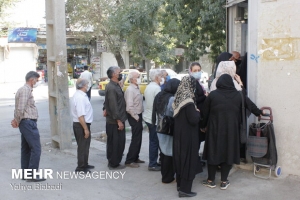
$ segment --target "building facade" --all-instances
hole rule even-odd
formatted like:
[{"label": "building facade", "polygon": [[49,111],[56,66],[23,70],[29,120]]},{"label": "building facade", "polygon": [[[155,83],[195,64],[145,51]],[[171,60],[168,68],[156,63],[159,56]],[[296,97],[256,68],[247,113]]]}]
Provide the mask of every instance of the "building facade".
[{"label": "building facade", "polygon": [[[272,108],[274,119],[273,123],[275,132],[278,155],[278,163],[282,168],[284,174],[300,175],[300,126],[298,118],[300,110],[300,90],[298,86],[300,75],[300,28],[299,23],[300,17],[299,13],[300,1],[296,0],[251,0],[246,1],[240,0],[227,0],[228,33],[227,40],[228,51],[236,50],[242,53],[247,52],[248,64],[248,94],[251,100],[255,102],[258,107],[268,106]],[[257,119],[251,116],[248,123],[254,122]]]}]

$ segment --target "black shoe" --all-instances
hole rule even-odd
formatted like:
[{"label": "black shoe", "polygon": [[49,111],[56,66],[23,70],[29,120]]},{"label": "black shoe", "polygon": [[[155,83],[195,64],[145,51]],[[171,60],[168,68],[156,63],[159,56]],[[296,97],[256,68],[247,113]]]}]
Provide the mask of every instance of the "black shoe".
[{"label": "black shoe", "polygon": [[76,168],[75,172],[78,173],[82,173],[83,171],[84,174],[89,173],[91,173],[91,171],[87,169],[81,170],[77,170]]},{"label": "black shoe", "polygon": [[145,161],[138,159],[134,162],[137,163],[145,163]]},{"label": "black shoe", "polygon": [[[40,178],[36,177],[38,178],[33,179],[35,178],[30,179],[26,179],[26,182],[41,182],[47,180],[44,178]],[[25,180],[25,179],[24,178],[24,180]]]},{"label": "black shoe", "polygon": [[203,185],[211,188],[215,188],[216,186],[215,182],[213,181],[203,180],[202,183]]},{"label": "black shoe", "polygon": [[148,167],[148,170],[151,171],[161,171],[161,167],[160,166],[156,166],[154,167]]},{"label": "black shoe", "polygon": [[93,169],[96,168],[92,165],[88,165],[84,168],[87,169]]},{"label": "black shoe", "polygon": [[222,190],[226,190],[227,188],[230,184],[230,182],[228,180],[224,182],[221,182],[220,187]]},{"label": "black shoe", "polygon": [[193,197],[197,195],[198,194],[194,192],[186,193],[181,191],[180,190],[178,194],[180,198],[181,197]]},{"label": "black shoe", "polygon": [[126,166],[124,165],[119,165],[116,167],[111,167],[108,163],[108,168],[111,170],[120,170],[126,168]]}]

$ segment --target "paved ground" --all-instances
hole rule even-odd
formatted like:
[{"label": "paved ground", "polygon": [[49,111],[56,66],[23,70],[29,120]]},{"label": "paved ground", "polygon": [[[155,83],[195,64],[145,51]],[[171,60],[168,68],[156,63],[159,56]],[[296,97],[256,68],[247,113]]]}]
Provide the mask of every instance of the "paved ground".
[{"label": "paved ground", "polygon": [[[20,166],[20,134],[18,130],[11,128],[10,123],[13,116],[14,104],[14,94],[16,90],[22,83],[16,84],[0,84],[1,93],[0,96],[0,126],[3,127],[0,133],[0,150],[1,156],[0,175],[1,179],[0,186],[0,199],[7,200],[30,199],[79,199],[103,199],[107,200],[116,199],[139,199],[143,200],[162,199],[174,199],[178,198],[178,194],[176,190],[176,183],[166,184],[161,184],[161,176],[159,172],[151,172],[147,170],[147,163],[136,169],[128,168],[111,174],[113,171],[107,170],[107,161],[105,155],[105,143],[99,140],[100,134],[105,131],[104,120],[102,116],[102,109],[103,98],[99,97],[96,89],[92,91],[92,103],[94,110],[94,117],[95,121],[92,125],[92,145],[90,151],[90,164],[96,165],[93,178],[88,177],[85,179],[76,178],[71,179],[69,175],[73,172],[76,166],[76,143],[73,142],[72,148],[67,150],[62,151],[52,148],[50,137],[50,128],[47,94],[47,85],[40,85],[34,92],[37,106],[39,110],[40,117],[38,123],[41,137],[42,149],[42,154],[40,164],[40,168],[53,169],[53,179],[49,179],[40,185],[19,180],[12,179],[12,169],[18,169]],[[193,185],[193,190],[199,194],[193,199],[272,199],[276,200],[287,199],[300,199],[300,178],[295,176],[284,174],[278,178],[272,177],[267,180],[261,179],[254,177],[252,171],[235,168],[231,173],[229,179],[231,184],[227,190],[223,191],[218,188],[212,189],[204,187],[200,183],[207,175],[205,168],[203,173],[199,174],[195,179]],[[143,142],[140,157],[143,160],[148,161],[148,131],[145,127],[143,134]],[[126,155],[130,139],[130,129],[126,133],[126,148],[124,153]],[[42,190],[47,186],[53,186],[57,185],[58,190]],[[105,177],[105,173],[116,176],[115,178]],[[74,88],[70,88],[70,95],[74,94]],[[241,167],[246,168],[253,167],[249,164]],[[63,180],[57,173],[61,174],[65,173]],[[218,173],[217,180],[221,179]]]}]

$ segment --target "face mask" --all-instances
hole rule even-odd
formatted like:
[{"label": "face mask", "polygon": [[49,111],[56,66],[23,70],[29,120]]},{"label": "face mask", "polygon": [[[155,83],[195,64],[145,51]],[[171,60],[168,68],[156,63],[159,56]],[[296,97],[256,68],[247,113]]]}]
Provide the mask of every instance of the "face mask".
[{"label": "face mask", "polygon": [[36,82],[33,86],[33,88],[36,88],[39,84],[39,82]]},{"label": "face mask", "polygon": [[170,75],[166,76],[166,81],[169,81],[170,80],[170,76],[168,76]]},{"label": "face mask", "polygon": [[196,80],[200,80],[201,78],[201,76],[202,72],[200,71],[198,72],[192,72],[192,74],[191,74]]},{"label": "face mask", "polygon": [[121,81],[122,79],[122,74],[119,74],[118,81]]},{"label": "face mask", "polygon": [[137,84],[140,85],[141,84],[141,80],[139,79],[137,79]]},{"label": "face mask", "polygon": [[164,78],[161,78],[160,86],[161,85],[163,85],[165,81]]}]

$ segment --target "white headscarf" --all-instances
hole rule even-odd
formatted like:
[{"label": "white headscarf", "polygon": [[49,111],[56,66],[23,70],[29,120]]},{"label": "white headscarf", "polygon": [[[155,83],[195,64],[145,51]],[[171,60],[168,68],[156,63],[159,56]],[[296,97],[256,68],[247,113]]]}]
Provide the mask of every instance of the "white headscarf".
[{"label": "white headscarf", "polygon": [[238,83],[234,78],[234,77],[236,73],[236,66],[234,62],[235,61],[221,61],[218,66],[217,68],[216,77],[213,81],[210,88],[210,92],[217,89],[216,86],[216,84],[220,76],[224,74],[228,74],[232,77],[234,84],[235,88],[239,91],[243,90],[242,89],[240,85]]}]

